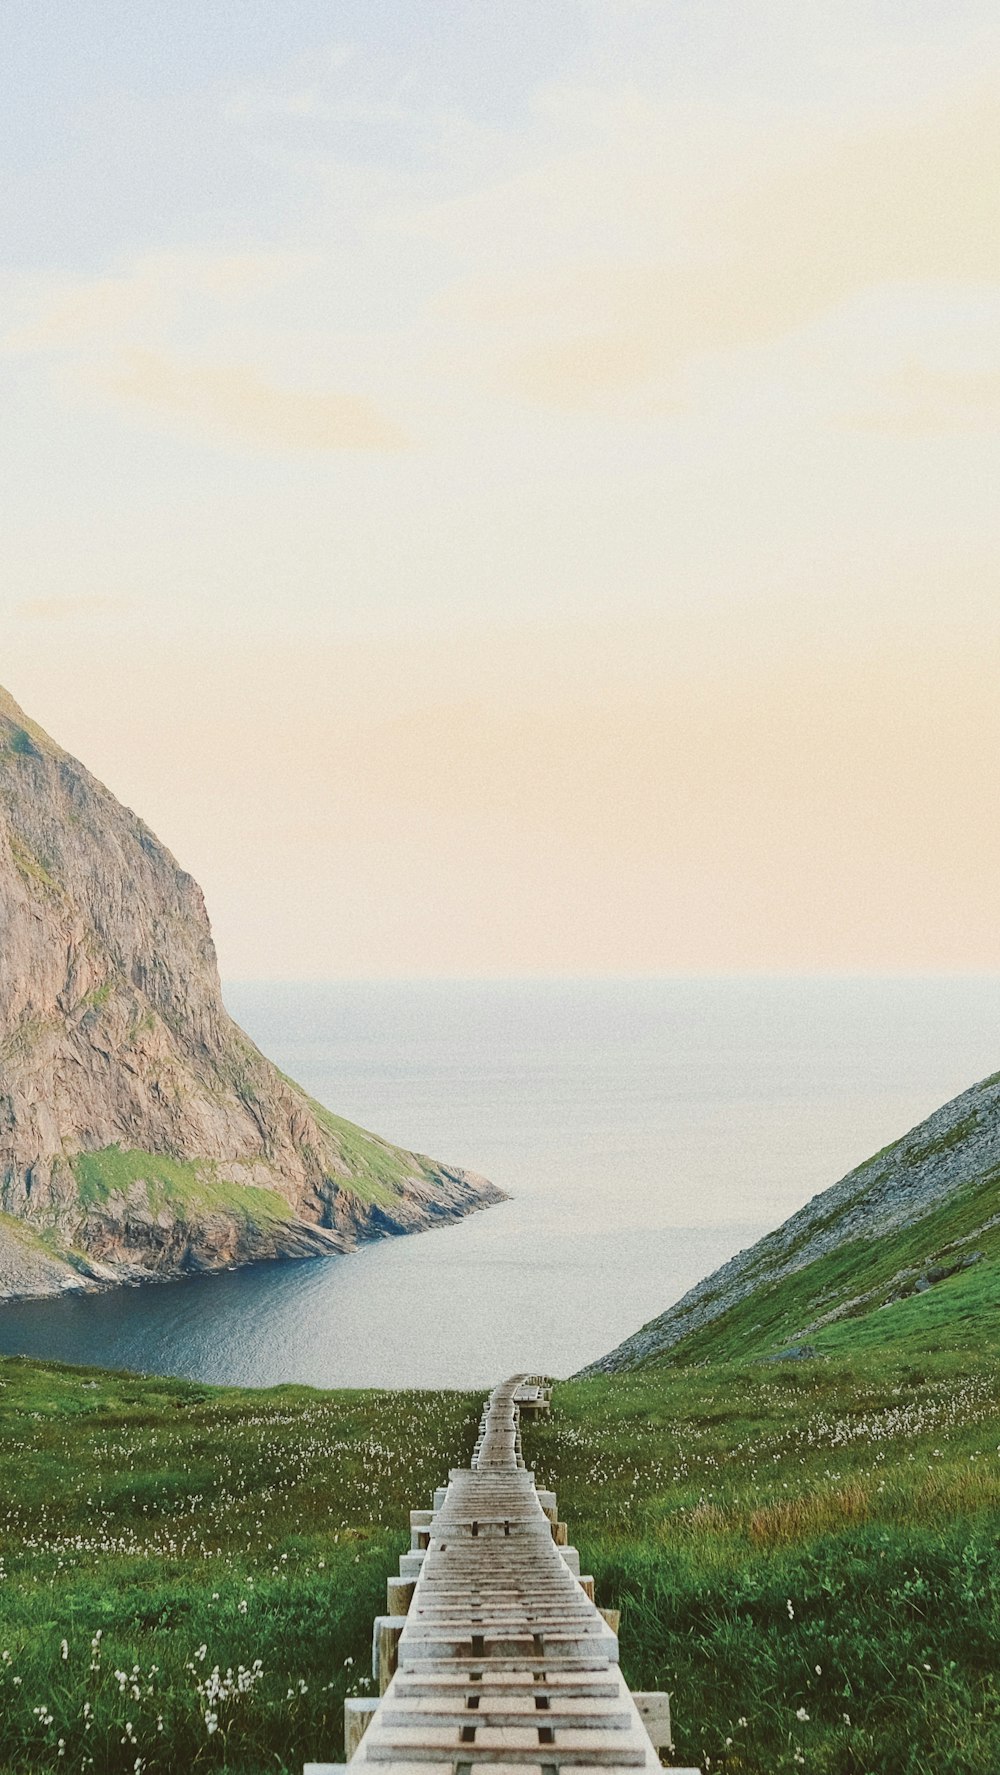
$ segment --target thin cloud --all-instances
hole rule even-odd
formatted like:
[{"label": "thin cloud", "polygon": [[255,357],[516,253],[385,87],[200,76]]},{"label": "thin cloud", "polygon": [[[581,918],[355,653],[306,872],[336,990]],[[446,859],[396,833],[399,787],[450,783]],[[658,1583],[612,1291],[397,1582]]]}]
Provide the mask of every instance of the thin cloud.
[{"label": "thin cloud", "polygon": [[280,118],[315,120],[325,112],[332,91],[339,88],[339,76],[356,52],[350,44],[335,44],[294,57],[268,82],[242,86],[230,93],[223,105],[223,117],[235,121],[259,121]]},{"label": "thin cloud", "polygon": [[[641,190],[641,229],[628,251],[619,239],[613,258],[578,252],[577,198],[590,191],[589,225],[593,240],[614,236],[615,217],[635,208],[634,170],[626,157],[616,164],[613,143],[589,180],[587,156],[552,163],[549,182],[536,170],[533,175],[531,237],[549,232],[548,270],[473,277],[450,291],[442,310],[453,323],[493,334],[490,355],[505,385],[543,406],[581,409],[616,393],[672,377],[698,356],[766,346],[871,289],[941,283],[987,285],[1000,284],[1000,91],[985,83],[899,114],[834,134],[813,132],[794,143],[764,142],[732,179],[729,198],[702,191],[697,204],[679,199],[667,133],[657,156],[663,171]],[[493,193],[494,234],[499,234],[511,195],[501,187]],[[480,200],[473,223],[480,233],[489,217],[489,201]]]},{"label": "thin cloud", "polygon": [[67,622],[96,614],[120,612],[127,607],[129,600],[99,595],[86,596],[55,596],[24,600],[15,607],[15,614],[24,619],[60,623]]},{"label": "thin cloud", "polygon": [[850,428],[907,437],[944,432],[964,433],[1000,429],[1000,370],[953,370],[937,368],[914,361],[883,381],[872,408],[846,416],[845,422]]},{"label": "thin cloud", "polygon": [[366,397],[343,392],[317,392],[275,385],[249,366],[207,365],[177,360],[151,350],[126,349],[112,365],[93,368],[86,377],[91,387],[124,404],[180,423],[200,435],[278,452],[397,451],[408,448],[408,440]]},{"label": "thin cloud", "polygon": [[309,261],[309,255],[266,249],[255,252],[223,253],[191,248],[140,255],[122,268],[97,277],[41,279],[26,288],[4,292],[26,310],[25,319],[2,335],[0,350],[10,355],[53,354],[105,346],[144,328],[170,326],[180,314],[191,311],[207,317],[230,316],[242,304],[267,293],[293,278]]}]

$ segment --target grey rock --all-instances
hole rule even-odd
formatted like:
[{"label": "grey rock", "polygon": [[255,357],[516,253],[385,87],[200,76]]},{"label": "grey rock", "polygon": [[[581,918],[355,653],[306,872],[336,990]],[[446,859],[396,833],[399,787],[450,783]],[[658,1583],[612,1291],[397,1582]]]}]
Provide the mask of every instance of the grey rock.
[{"label": "grey rock", "polygon": [[[333,1116],[268,1061],[225,1011],[209,922],[200,889],[146,826],[0,691],[0,1299],[141,1281],[277,1257],[325,1254],[349,1249],[360,1240],[430,1227],[503,1199],[503,1192],[477,1175],[410,1153]],[[135,1162],[98,1189],[87,1185],[86,1158],[113,1150],[158,1157],[184,1168],[175,1188],[154,1162]]]}]

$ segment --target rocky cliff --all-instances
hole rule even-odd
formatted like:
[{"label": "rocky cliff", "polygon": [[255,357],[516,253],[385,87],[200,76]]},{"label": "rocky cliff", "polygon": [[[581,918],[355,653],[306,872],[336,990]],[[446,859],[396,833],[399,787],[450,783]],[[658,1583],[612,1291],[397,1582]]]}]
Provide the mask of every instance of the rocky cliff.
[{"label": "rocky cliff", "polygon": [[502,1199],[502,1193],[482,1178],[403,1150],[334,1116],[273,1067],[228,1015],[223,1004],[213,941],[201,891],[149,829],[0,691],[0,1298],[167,1277],[267,1258],[345,1251],[362,1238],[426,1228]]},{"label": "rocky cliff", "polygon": [[765,1351],[780,1355],[779,1342],[806,1340],[840,1320],[864,1316],[935,1288],[984,1260],[992,1274],[1000,1263],[1000,1077],[999,1073],[974,1086],[810,1202],[775,1231],[731,1260],[583,1373],[617,1372],[668,1352],[683,1341],[691,1360],[722,1347],[729,1353]]}]

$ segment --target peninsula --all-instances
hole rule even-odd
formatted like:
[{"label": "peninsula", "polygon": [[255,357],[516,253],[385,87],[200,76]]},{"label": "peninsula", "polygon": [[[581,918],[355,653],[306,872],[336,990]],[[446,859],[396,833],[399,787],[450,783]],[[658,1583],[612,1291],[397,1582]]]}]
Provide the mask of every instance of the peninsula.
[{"label": "peninsula", "polygon": [[267,1060],[224,1008],[214,944],[201,890],[152,832],[0,690],[0,1300],[163,1279],[266,1259],[342,1253],[364,1239],[426,1229],[503,1199],[503,1191],[480,1176],[402,1149],[334,1115]]}]

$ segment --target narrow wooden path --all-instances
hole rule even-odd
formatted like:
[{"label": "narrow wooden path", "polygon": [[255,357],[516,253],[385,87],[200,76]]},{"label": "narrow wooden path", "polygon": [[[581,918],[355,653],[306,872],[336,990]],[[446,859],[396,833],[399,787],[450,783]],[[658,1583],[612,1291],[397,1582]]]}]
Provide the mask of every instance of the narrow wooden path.
[{"label": "narrow wooden path", "polygon": [[[517,1375],[495,1388],[486,1404],[470,1469],[453,1469],[432,1510],[411,1512],[412,1551],[400,1560],[400,1578],[389,1580],[389,1614],[375,1621],[374,1662],[381,1692],[378,1701],[348,1701],[345,1710],[345,1751],[352,1768],[376,1764],[380,1775],[468,1775],[481,1767],[527,1775],[570,1775],[571,1770],[620,1772],[662,1768],[659,1753],[671,1744],[667,1695],[631,1695],[618,1668],[617,1618],[594,1607],[592,1579],[580,1577],[577,1551],[568,1546],[553,1494],[537,1488],[521,1454],[520,1411],[547,1410],[547,1391],[538,1383]],[[345,1765],[307,1764],[305,1775],[328,1775]]]}]

